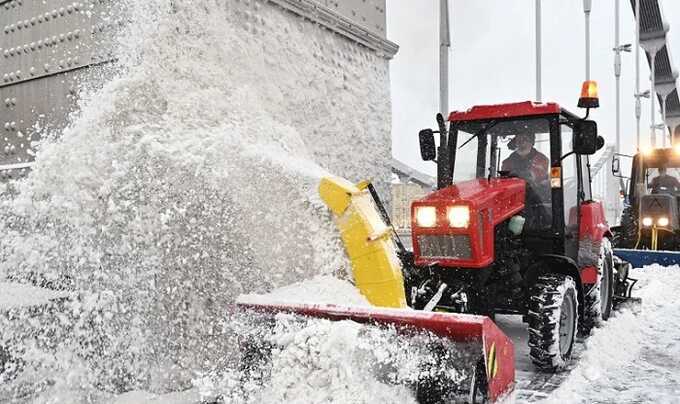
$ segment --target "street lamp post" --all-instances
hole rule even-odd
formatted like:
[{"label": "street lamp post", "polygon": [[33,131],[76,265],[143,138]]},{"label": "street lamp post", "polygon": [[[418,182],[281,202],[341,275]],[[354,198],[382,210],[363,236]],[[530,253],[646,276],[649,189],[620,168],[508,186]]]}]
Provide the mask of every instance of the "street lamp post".
[{"label": "street lamp post", "polygon": [[583,0],[583,6],[585,17],[585,70],[586,80],[590,80],[590,15],[592,7],[592,0]]},{"label": "street lamp post", "polygon": [[541,27],[541,0],[535,0],[535,18],[536,52],[536,101],[541,103],[542,99],[542,73],[541,56],[542,58],[541,49],[541,36],[542,32]]},{"label": "street lamp post", "polygon": [[615,0],[615,46],[613,50],[615,53],[614,68],[616,83],[616,149],[617,153],[621,153],[620,124],[620,87],[621,65],[621,52],[631,52],[632,48],[631,44],[620,45],[620,0]]},{"label": "street lamp post", "polygon": [[440,109],[443,116],[448,120],[449,108],[449,52],[451,44],[450,41],[449,15],[448,8],[448,0],[440,0]]},{"label": "street lamp post", "polygon": [[635,70],[636,74],[635,85],[635,93],[634,95],[636,100],[635,105],[636,127],[636,145],[638,150],[640,150],[640,135],[641,137],[640,128],[641,111],[640,88],[640,12],[640,0],[636,0],[635,3]]},{"label": "street lamp post", "polygon": [[650,126],[651,126],[650,142],[652,147],[656,147],[656,137],[655,114],[655,94],[656,71],[655,64],[657,52],[656,50],[650,50],[651,63],[651,73],[650,96],[650,100],[651,122]]}]

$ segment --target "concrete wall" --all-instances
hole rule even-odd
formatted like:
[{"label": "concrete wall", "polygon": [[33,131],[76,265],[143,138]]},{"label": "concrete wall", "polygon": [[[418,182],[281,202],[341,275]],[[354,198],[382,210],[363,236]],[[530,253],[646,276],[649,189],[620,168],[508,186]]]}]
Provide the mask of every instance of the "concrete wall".
[{"label": "concrete wall", "polygon": [[409,183],[393,183],[391,186],[392,206],[391,213],[391,219],[394,225],[397,230],[410,230],[411,226],[411,215],[410,211],[412,202],[425,196],[432,191],[430,189],[417,184]]},{"label": "concrete wall", "polygon": [[[115,8],[120,2],[109,0],[0,0],[0,129],[3,135],[0,139],[0,181],[26,174],[34,157],[36,141],[51,131],[58,133],[66,124],[70,112],[74,110],[78,93],[78,84],[90,76],[92,67],[106,64],[115,59],[112,49],[112,38],[126,19],[116,16]],[[329,73],[349,60],[346,51],[350,49],[359,52],[366,50],[375,58],[367,63],[375,63],[375,68],[386,72],[386,60],[393,56],[398,47],[385,39],[385,0],[271,0],[265,8],[279,7],[292,13],[300,20],[320,25],[344,38],[345,51],[321,49],[329,54],[320,56],[316,63],[329,69]],[[264,20],[257,19],[265,2],[256,0],[227,0],[224,6],[242,10],[246,14],[236,15],[234,23],[246,23],[251,33],[264,32]],[[388,81],[384,81],[385,91],[388,95]],[[389,143],[381,146],[389,150]],[[388,122],[388,117],[377,117]]]}]

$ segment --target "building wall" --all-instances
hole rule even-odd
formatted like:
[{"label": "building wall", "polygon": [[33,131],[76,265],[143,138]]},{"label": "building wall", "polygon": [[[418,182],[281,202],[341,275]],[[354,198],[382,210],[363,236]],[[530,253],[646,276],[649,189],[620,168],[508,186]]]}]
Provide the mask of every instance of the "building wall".
[{"label": "building wall", "polygon": [[411,203],[415,200],[426,196],[431,190],[425,188],[419,185],[411,183],[397,183],[391,185],[392,207],[392,218],[394,226],[398,230],[410,229],[411,225],[410,219],[411,215],[410,211]]},{"label": "building wall", "polygon": [[[92,70],[115,60],[113,38],[125,20],[116,8],[123,3],[110,0],[0,0],[0,112],[0,124],[3,135],[0,139],[0,181],[24,175],[34,158],[37,141],[48,133],[57,133],[67,124],[69,115],[75,108],[80,84],[93,76]],[[228,0],[224,6],[242,14],[234,15],[234,24],[242,24],[248,31],[247,35],[264,35],[273,28],[266,26],[266,15],[272,7],[286,10],[297,20],[319,25],[335,33],[337,44],[315,40],[301,46],[317,47],[315,64],[327,73],[329,79],[343,78],[342,86],[351,87],[366,78],[350,77],[354,74],[364,74],[354,69],[348,74],[347,65],[371,66],[370,71],[378,75],[381,96],[385,98],[384,103],[388,103],[387,61],[397,50],[396,46],[385,39],[385,0],[273,0],[266,2],[255,0]],[[360,138],[356,145],[367,155],[380,156],[389,152],[390,142],[386,133],[380,144],[367,145]],[[390,119],[384,114],[369,118],[373,123],[384,127]],[[380,177],[386,178],[388,171],[387,162],[381,159],[384,171]],[[336,146],[319,143],[320,152],[325,153],[320,149]],[[279,34],[276,40],[287,41]],[[348,157],[346,167],[352,163]]]},{"label": "building wall", "polygon": [[[37,0],[8,0],[0,1],[0,74],[0,122],[4,136],[0,140],[0,167],[24,167],[33,160],[37,140],[51,129],[59,129],[65,125],[67,115],[74,108],[78,82],[84,77],[86,68],[111,59],[109,32],[115,31],[117,20],[106,20],[110,14],[111,2],[95,0],[78,1],[66,0],[52,0],[48,2]],[[19,175],[27,170],[0,170],[0,180]]]}]

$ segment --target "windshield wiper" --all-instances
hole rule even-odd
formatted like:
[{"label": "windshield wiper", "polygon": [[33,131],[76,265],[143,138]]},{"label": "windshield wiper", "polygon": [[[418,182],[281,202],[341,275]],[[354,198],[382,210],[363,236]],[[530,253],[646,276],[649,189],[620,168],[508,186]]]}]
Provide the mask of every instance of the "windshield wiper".
[{"label": "windshield wiper", "polygon": [[471,141],[476,138],[477,138],[486,132],[490,129],[497,124],[497,121],[490,121],[485,127],[481,129],[464,142],[458,149],[461,149]]}]

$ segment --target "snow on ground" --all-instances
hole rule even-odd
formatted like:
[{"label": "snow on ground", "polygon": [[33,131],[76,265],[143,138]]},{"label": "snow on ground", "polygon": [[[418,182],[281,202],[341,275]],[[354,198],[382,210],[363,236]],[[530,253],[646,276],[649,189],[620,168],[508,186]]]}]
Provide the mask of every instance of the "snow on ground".
[{"label": "snow on ground", "polygon": [[680,300],[677,295],[680,290],[680,266],[664,267],[655,265],[632,271],[631,276],[641,280],[633,295],[642,298],[641,307],[629,307],[615,312],[613,317],[601,328],[597,329],[585,342],[585,348],[578,363],[561,386],[544,402],[554,403],[677,403],[680,396],[680,368],[677,363],[680,358]]},{"label": "snow on ground", "polygon": [[259,303],[263,304],[286,303],[313,304],[331,304],[355,306],[370,306],[370,304],[363,295],[361,295],[355,285],[346,280],[342,280],[331,276],[317,276],[312,279],[276,289],[266,294],[250,294],[239,296],[238,301],[244,303]]},{"label": "snow on ground", "polygon": [[574,350],[575,361],[563,373],[553,374],[537,372],[531,363],[527,344],[526,327],[518,316],[498,316],[497,323],[515,344],[517,378],[516,403],[575,403],[676,403],[680,392],[680,371],[675,361],[680,355],[680,301],[676,298],[680,285],[680,268],[654,265],[642,269],[635,269],[630,275],[640,280],[633,292],[633,296],[642,298],[642,305],[627,305],[614,312],[611,318],[588,338],[577,340]]}]

